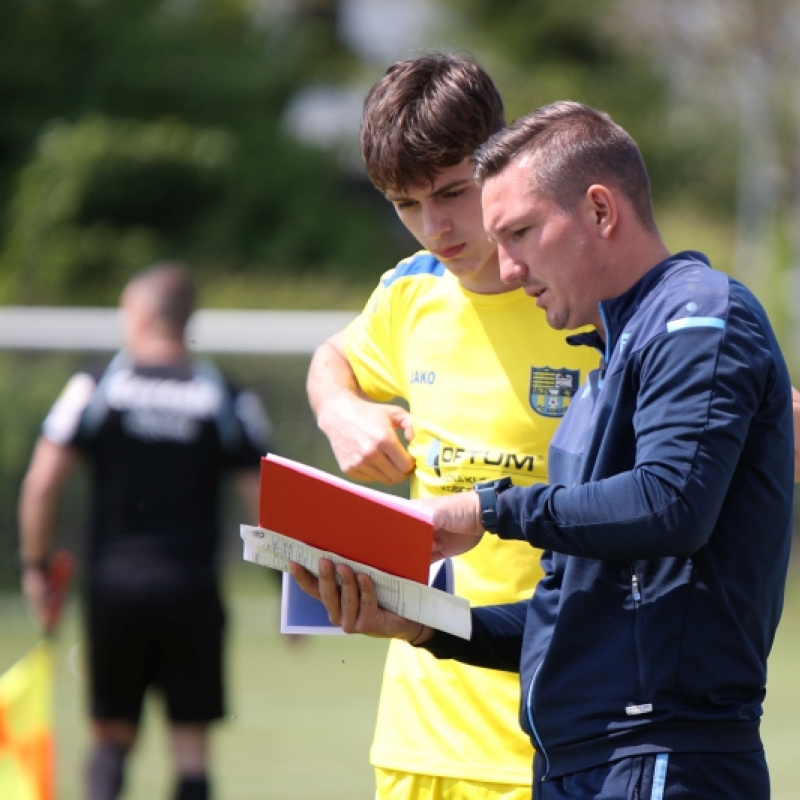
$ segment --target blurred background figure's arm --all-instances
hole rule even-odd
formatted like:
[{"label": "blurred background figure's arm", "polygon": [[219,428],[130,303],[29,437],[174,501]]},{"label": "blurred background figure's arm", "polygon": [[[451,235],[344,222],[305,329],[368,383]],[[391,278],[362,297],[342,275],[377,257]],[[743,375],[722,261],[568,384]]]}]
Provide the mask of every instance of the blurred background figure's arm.
[{"label": "blurred background figure's arm", "polygon": [[242,507],[247,517],[248,524],[256,525],[258,519],[259,501],[260,479],[258,470],[239,470],[234,477],[234,483],[237,494]]},{"label": "blurred background figure's arm", "polygon": [[36,444],[30,464],[22,483],[18,509],[20,544],[20,558],[22,570],[22,588],[31,610],[37,622],[46,628],[49,624],[49,596],[51,589],[48,578],[47,563],[54,544],[60,507],[65,488],[80,462],[80,455],[76,449],[56,444],[41,436]]}]

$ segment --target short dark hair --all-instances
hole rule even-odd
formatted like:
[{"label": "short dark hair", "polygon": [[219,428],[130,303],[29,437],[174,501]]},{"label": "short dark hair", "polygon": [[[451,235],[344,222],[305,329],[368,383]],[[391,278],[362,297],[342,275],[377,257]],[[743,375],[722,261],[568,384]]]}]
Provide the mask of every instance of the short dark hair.
[{"label": "short dark hair", "polygon": [[186,263],[178,261],[163,261],[155,263],[133,276],[125,288],[131,288],[146,295],[154,313],[166,331],[177,338],[182,335],[195,308],[196,298],[196,287],[189,267]]},{"label": "short dark hair", "polygon": [[459,55],[432,54],[394,63],[369,92],[364,103],[360,136],[362,156],[370,179],[381,192],[434,182],[438,172],[471,157],[477,146],[505,125],[504,109],[498,89],[486,72],[470,59]]},{"label": "short dark hair", "polygon": [[559,101],[539,108],[489,138],[474,154],[475,176],[479,184],[503,171],[511,162],[530,156],[534,161],[536,190],[550,197],[567,212],[573,211],[589,187],[596,183],[614,186],[629,199],[640,221],[649,229],[655,229],[648,173],[639,148],[633,138],[606,113],[583,104],[570,101]]}]

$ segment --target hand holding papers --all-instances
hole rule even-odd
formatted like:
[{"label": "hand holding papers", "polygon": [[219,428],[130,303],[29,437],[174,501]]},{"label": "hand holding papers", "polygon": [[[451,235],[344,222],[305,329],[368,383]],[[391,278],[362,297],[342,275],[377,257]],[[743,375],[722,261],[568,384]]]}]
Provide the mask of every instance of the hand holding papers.
[{"label": "hand holding papers", "polygon": [[[305,592],[289,572],[284,572],[282,577],[280,624],[281,633],[297,635],[343,635],[342,628],[330,622],[326,608],[321,601]],[[444,559],[430,565],[429,586],[450,594],[454,594],[454,578],[452,560]],[[462,601],[456,601],[461,605]]]},{"label": "hand holding papers", "polygon": [[290,561],[296,562],[315,575],[319,575],[319,560],[326,557],[335,564],[347,564],[357,573],[367,574],[375,583],[379,606],[401,616],[468,639],[471,632],[471,619],[468,601],[444,591],[386,573],[364,564],[318,549],[265,529],[242,525],[240,529],[244,545],[244,560],[287,572]]},{"label": "hand holding papers", "polygon": [[245,560],[284,571],[288,570],[289,561],[297,562],[317,576],[320,557],[347,564],[357,572],[368,574],[375,583],[380,606],[402,616],[469,639],[471,624],[468,601],[427,585],[432,547],[433,527],[427,511],[412,502],[357,485],[315,469],[277,456],[266,456],[262,461],[259,527],[241,526]]}]

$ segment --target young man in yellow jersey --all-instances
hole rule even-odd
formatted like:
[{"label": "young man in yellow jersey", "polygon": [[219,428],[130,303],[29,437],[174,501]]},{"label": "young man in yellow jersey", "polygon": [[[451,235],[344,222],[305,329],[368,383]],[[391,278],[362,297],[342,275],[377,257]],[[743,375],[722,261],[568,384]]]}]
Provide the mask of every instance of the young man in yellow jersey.
[{"label": "young man in yellow jersey", "polygon": [[[472,152],[505,123],[498,89],[482,69],[463,57],[432,55],[393,64],[366,97],[361,130],[362,153],[371,181],[396,208],[398,216],[424,249],[385,273],[359,318],[317,349],[308,376],[308,395],[321,430],[328,436],[341,469],[354,479],[392,484],[411,476],[411,496],[424,497],[470,490],[474,483],[511,475],[515,485],[546,481],[548,443],[577,388],[598,361],[597,353],[567,345],[564,334],[554,331],[519,285],[502,282],[495,248],[484,233],[479,186],[473,181]],[[515,673],[481,669],[435,658],[401,640],[390,643],[370,760],[375,770],[379,800],[434,800],[438,798],[518,800],[531,797],[532,745],[519,727],[519,679]],[[480,547],[454,560],[455,591],[476,606],[528,599],[540,576],[539,553],[525,543],[486,538]],[[402,397],[409,409],[389,402]]]}]

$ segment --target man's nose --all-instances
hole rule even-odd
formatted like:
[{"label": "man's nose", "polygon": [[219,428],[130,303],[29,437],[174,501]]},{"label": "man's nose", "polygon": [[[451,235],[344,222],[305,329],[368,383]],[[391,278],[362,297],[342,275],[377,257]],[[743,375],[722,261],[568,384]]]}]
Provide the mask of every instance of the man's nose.
[{"label": "man's nose", "polygon": [[502,247],[498,247],[498,259],[500,271],[500,275],[503,282],[508,283],[518,282],[524,279],[527,274],[527,268],[522,262],[514,258],[509,251]]},{"label": "man's nose", "polygon": [[430,208],[423,211],[423,233],[426,237],[434,239],[438,238],[449,231],[451,227],[450,221],[448,216],[437,209]]}]

